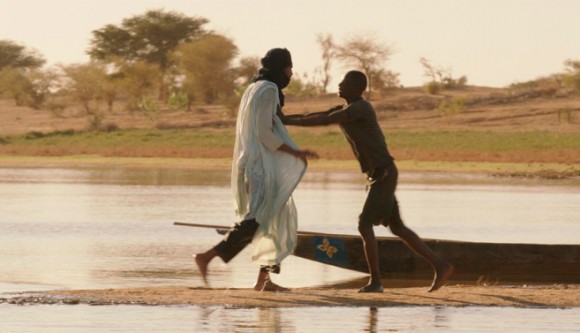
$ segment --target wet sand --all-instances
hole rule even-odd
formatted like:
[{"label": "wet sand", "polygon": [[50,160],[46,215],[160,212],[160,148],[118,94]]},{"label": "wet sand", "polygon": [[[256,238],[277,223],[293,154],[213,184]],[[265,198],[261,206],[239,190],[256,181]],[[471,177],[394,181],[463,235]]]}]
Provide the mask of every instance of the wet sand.
[{"label": "wet sand", "polygon": [[119,289],[84,290],[58,290],[29,294],[23,294],[8,298],[0,298],[0,303],[21,304],[83,304],[100,305],[123,304],[150,305],[187,305],[220,306],[236,308],[261,308],[325,306],[377,307],[394,306],[494,306],[567,308],[580,306],[580,285],[507,286],[481,286],[456,285],[444,287],[435,293],[428,293],[426,287],[396,288],[387,288],[384,293],[364,294],[358,293],[356,289],[328,288],[303,288],[293,289],[288,292],[258,292],[251,289],[229,289],[174,286]]}]

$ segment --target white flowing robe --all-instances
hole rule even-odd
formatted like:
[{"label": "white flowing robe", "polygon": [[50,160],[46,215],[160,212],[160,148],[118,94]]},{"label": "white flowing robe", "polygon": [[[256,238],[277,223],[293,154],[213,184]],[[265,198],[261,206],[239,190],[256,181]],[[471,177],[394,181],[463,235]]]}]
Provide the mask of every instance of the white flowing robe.
[{"label": "white flowing robe", "polygon": [[273,265],[278,264],[295,250],[297,239],[297,213],[292,194],[306,171],[306,164],[301,160],[287,153],[276,150],[283,143],[299,151],[298,146],[293,142],[287,130],[276,113],[279,104],[278,89],[274,83],[263,80],[251,84],[243,95],[238,113],[236,128],[236,139],[233,157],[231,181],[237,217],[244,219],[255,218],[259,226],[253,240],[254,249],[252,260],[261,265]]}]

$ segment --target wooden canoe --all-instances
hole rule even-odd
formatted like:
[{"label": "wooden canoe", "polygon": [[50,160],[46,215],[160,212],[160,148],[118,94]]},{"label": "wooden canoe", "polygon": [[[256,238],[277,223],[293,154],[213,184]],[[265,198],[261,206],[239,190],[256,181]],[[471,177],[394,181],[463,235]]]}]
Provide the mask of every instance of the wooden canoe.
[{"label": "wooden canoe", "polygon": [[[512,282],[525,283],[580,283],[580,245],[561,245],[471,242],[425,239],[425,243],[443,258],[455,266],[455,272],[449,281],[478,282],[491,284]],[[299,230],[297,247],[293,254],[299,257],[351,270],[368,273],[361,236],[304,232]],[[379,252],[380,267],[382,278],[425,280],[430,280],[434,277],[432,269],[424,260],[409,249],[400,239],[393,237],[377,237]],[[176,225],[210,228],[224,234],[231,227],[177,222]]]}]

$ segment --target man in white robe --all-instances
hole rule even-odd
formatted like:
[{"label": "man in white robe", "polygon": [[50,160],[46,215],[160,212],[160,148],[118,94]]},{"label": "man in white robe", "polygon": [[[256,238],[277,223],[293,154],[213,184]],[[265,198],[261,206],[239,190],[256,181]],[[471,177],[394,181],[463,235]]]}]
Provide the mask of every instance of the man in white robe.
[{"label": "man in white robe", "polygon": [[253,261],[261,265],[260,271],[254,289],[268,291],[282,291],[287,289],[273,283],[270,278],[270,273],[279,273],[281,261],[294,251],[297,240],[297,212],[291,195],[305,173],[308,157],[316,157],[315,153],[306,150],[301,151],[293,141],[281,120],[277,115],[284,103],[284,95],[280,92],[289,82],[292,75],[292,65],[290,53],[285,49],[276,48],[271,50],[261,59],[262,67],[250,86],[246,89],[240,104],[236,127],[236,140],[234,149],[231,178],[236,214],[242,221],[234,226],[220,243],[210,250],[195,256],[196,263],[206,284],[207,282],[207,269],[210,261],[218,255],[226,264],[251,242],[254,244]]}]

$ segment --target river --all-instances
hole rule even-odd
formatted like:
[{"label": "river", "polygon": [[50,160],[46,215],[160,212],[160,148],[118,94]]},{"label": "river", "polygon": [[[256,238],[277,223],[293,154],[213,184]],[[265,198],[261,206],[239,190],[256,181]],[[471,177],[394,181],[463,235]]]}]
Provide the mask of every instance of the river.
[{"label": "river", "polygon": [[[211,230],[174,226],[174,221],[228,225],[234,222],[228,172],[164,168],[0,168],[0,297],[16,292],[52,289],[103,288],[135,287],[173,284],[199,286],[201,282],[190,255],[214,245],[222,237]],[[315,324],[317,332],[344,331],[355,332],[402,331],[489,331],[520,332],[568,331],[578,327],[579,309],[453,308],[439,307],[253,309],[232,309],[216,307],[68,306],[21,306],[0,304],[3,317],[0,326],[2,332],[82,332],[115,331],[132,332],[155,331],[180,332],[310,332]],[[556,244],[580,244],[580,187],[577,181],[550,181],[498,179],[483,175],[402,172],[397,194],[405,223],[422,237],[474,241]],[[365,197],[363,176],[350,172],[308,172],[294,196],[299,213],[299,230],[356,234],[356,221]],[[293,288],[320,285],[360,278],[362,274],[290,257],[284,263],[282,272],[275,282]],[[218,262],[212,264],[209,278],[214,287],[251,287],[257,272],[256,266],[249,262],[249,253],[247,249],[228,265]],[[377,229],[377,235],[390,235],[386,228]],[[219,319],[229,317],[227,324]]]}]

